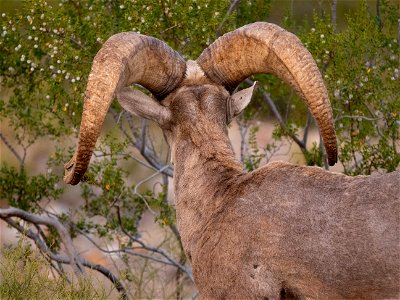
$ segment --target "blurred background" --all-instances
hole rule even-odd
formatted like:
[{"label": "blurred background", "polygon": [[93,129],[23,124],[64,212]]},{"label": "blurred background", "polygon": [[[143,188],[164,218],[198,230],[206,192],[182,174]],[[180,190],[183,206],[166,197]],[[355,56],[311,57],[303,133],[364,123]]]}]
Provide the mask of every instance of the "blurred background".
[{"label": "blurred background", "polygon": [[[334,114],[339,146],[339,163],[330,170],[351,175],[379,174],[398,170],[400,161],[400,78],[400,5],[398,1],[378,0],[363,1],[353,0],[322,1],[288,0],[174,1],[108,0],[22,1],[0,0],[0,139],[1,155],[0,178],[0,299],[52,298],[117,299],[194,299],[198,296],[193,281],[190,265],[185,256],[175,222],[173,185],[173,169],[170,163],[169,147],[160,130],[155,124],[124,112],[117,103],[113,103],[84,181],[75,187],[63,184],[63,166],[72,156],[77,142],[86,82],[94,56],[109,36],[122,31],[134,31],[161,39],[188,59],[194,59],[220,35],[257,20],[276,23],[297,35],[316,60],[327,86]],[[228,128],[237,157],[248,171],[274,160],[283,160],[306,165],[315,165],[328,169],[318,129],[307,109],[292,89],[273,76],[259,75],[245,81],[239,88],[248,87],[254,79],[260,82],[250,106]]]}]

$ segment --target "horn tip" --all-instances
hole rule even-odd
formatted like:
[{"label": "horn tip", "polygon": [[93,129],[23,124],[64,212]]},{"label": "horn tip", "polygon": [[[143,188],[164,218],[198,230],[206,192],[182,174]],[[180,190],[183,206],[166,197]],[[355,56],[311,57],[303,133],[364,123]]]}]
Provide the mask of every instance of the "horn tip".
[{"label": "horn tip", "polygon": [[80,174],[75,170],[75,155],[71,160],[64,165],[65,174],[63,178],[64,182],[68,184],[75,185],[79,183],[81,178]]}]

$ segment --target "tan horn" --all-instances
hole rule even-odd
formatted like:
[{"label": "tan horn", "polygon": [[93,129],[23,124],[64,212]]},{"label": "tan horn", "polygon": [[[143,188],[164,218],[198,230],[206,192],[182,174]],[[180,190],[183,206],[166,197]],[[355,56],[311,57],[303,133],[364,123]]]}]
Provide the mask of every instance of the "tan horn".
[{"label": "tan horn", "polygon": [[177,87],[184,77],[186,66],[185,60],[176,52],[160,40],[150,37],[131,32],[115,34],[107,40],[94,59],[91,71],[87,83],[78,146],[73,158],[65,166],[64,182],[74,185],[79,183],[87,168],[109,107],[112,101],[120,89],[135,83],[139,84],[148,89],[156,98],[160,100]]},{"label": "tan horn", "polygon": [[208,77],[215,82],[223,85],[231,92],[245,79],[252,75],[262,73],[272,73],[293,87],[306,104],[313,115],[320,129],[327,153],[329,165],[334,165],[337,161],[337,145],[332,110],[326,88],[317,65],[309,52],[295,35],[274,24],[259,22],[244,26],[219,38],[207,48],[203,52],[196,61]]}]

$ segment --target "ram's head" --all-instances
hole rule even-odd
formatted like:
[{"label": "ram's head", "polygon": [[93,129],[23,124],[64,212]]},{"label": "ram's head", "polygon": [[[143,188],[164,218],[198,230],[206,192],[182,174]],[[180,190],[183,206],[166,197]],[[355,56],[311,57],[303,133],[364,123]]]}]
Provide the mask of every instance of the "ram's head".
[{"label": "ram's head", "polygon": [[[158,39],[131,32],[117,34],[108,39],[95,57],[87,85],[78,146],[74,156],[66,165],[65,183],[78,184],[87,168],[104,120],[112,100],[117,96],[122,106],[138,115],[156,121],[165,131],[170,131],[171,127],[181,125],[193,114],[205,112],[193,108],[193,104],[188,101],[187,94],[202,93],[196,97],[203,105],[210,108],[210,116],[201,116],[217,124],[225,125],[247,105],[251,97],[253,87],[233,94],[233,92],[242,81],[253,74],[272,73],[293,87],[300,97],[304,100],[320,128],[330,165],[336,164],[337,158],[337,147],[331,108],[325,86],[318,69],[312,57],[296,36],[273,24],[259,22],[242,27],[219,38],[205,50],[196,61],[185,61],[180,55]],[[151,92],[154,98],[150,97],[139,91],[127,88],[133,84],[139,84]]]}]

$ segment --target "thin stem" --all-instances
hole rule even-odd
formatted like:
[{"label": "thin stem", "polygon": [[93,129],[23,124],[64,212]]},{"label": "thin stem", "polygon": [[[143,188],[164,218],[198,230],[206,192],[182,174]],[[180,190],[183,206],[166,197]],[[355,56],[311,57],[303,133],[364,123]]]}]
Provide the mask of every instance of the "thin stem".
[{"label": "thin stem", "polygon": [[23,162],[23,161],[21,157],[14,148],[8,141],[2,133],[0,131],[0,137],[1,139],[7,147],[13,154],[17,159],[22,166]]},{"label": "thin stem", "polygon": [[[283,119],[276,106],[274,102],[271,98],[269,94],[262,90],[261,90],[264,99],[266,101],[275,117],[278,121],[278,122],[287,135],[298,145],[303,153],[307,152],[306,146],[298,137],[288,130]],[[251,85],[253,85],[253,81],[249,79],[246,79],[245,82]],[[260,86],[256,88],[261,89]]]},{"label": "thin stem", "polygon": [[337,0],[332,0],[331,11],[331,17],[333,26],[336,27],[337,23]]}]

